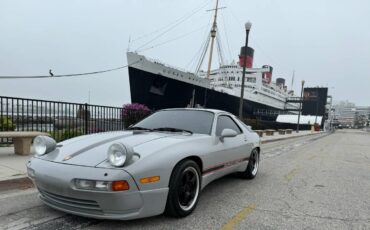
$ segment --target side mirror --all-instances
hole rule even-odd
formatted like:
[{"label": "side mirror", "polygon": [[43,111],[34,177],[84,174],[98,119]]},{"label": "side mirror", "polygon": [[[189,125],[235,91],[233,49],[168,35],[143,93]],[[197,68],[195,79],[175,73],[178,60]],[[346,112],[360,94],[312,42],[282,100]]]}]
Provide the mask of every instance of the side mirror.
[{"label": "side mirror", "polygon": [[238,134],[235,130],[229,129],[225,128],[227,129],[223,129],[223,131],[221,133],[220,140],[222,141],[225,139],[223,138],[234,137],[238,135]]}]

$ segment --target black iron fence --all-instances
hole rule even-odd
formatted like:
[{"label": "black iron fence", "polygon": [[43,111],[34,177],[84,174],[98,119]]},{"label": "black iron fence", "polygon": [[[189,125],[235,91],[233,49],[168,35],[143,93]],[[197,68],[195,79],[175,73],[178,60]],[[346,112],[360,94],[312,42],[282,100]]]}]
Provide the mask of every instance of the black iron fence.
[{"label": "black iron fence", "polygon": [[[95,105],[43,100],[10,97],[0,96],[0,131],[36,131],[47,132],[58,141],[81,135],[107,131],[122,130],[124,126],[121,107],[116,107]],[[9,142],[10,138],[5,140],[0,140],[0,143]]]}]

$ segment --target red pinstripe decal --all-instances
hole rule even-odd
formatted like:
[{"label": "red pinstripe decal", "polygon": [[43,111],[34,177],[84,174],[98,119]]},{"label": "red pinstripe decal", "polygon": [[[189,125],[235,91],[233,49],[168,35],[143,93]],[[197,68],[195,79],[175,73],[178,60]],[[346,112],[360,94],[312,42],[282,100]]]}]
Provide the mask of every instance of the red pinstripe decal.
[{"label": "red pinstripe decal", "polygon": [[231,161],[224,163],[212,166],[204,170],[203,169],[202,175],[205,175],[210,173],[213,172],[226,168],[230,167],[241,162],[249,160],[248,156],[247,158],[243,158],[236,160]]}]

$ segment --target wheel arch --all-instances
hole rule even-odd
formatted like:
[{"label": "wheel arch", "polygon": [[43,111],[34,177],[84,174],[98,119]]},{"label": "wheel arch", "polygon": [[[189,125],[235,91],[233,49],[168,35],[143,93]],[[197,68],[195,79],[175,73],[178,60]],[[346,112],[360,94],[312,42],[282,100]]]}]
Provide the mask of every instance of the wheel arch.
[{"label": "wheel arch", "polygon": [[253,147],[252,152],[255,148],[256,149],[258,153],[258,158],[260,162],[260,150],[261,152],[260,146],[258,146],[254,148]]},{"label": "wheel arch", "polygon": [[259,156],[260,154],[260,152],[261,150],[259,146],[254,148],[255,149],[257,149]]},{"label": "wheel arch", "polygon": [[170,178],[168,182],[168,187],[170,184],[170,182],[175,168],[182,162],[188,160],[192,160],[199,166],[200,172],[200,177],[201,179],[201,175],[203,171],[203,162],[201,158],[199,156],[191,155],[192,156],[188,156],[180,160],[176,163],[172,169]]}]

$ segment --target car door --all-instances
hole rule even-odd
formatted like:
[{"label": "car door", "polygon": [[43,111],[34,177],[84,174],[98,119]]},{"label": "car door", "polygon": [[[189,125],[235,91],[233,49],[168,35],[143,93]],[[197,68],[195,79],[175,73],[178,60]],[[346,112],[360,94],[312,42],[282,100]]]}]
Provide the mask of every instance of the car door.
[{"label": "car door", "polygon": [[[206,158],[205,169],[205,173],[216,173],[221,175],[223,171],[232,166],[237,164],[241,161],[245,161],[248,154],[245,150],[245,145],[246,141],[245,136],[242,130],[238,124],[232,119],[232,117],[226,114],[220,114],[216,119],[216,126],[213,134],[215,139],[214,144],[210,149],[209,153]],[[231,129],[237,132],[237,135],[234,137],[228,137],[221,140],[220,137],[223,129]]]},{"label": "car door", "polygon": [[243,152],[248,155],[250,154],[252,150],[256,141],[258,142],[259,140],[259,138],[256,139],[256,135],[253,131],[250,126],[246,125],[245,123],[240,120],[236,118],[235,120],[243,130],[244,135],[245,139],[245,146],[243,146]]},{"label": "car door", "polygon": [[231,116],[227,115],[218,115],[215,135],[219,138],[221,134],[224,129],[231,129],[237,132],[237,136],[233,137],[224,138],[223,140],[218,143],[221,152],[220,156],[226,164],[231,165],[237,163],[238,160],[245,160],[247,154],[245,150],[246,138],[245,134],[243,133],[243,129],[237,124]]}]

